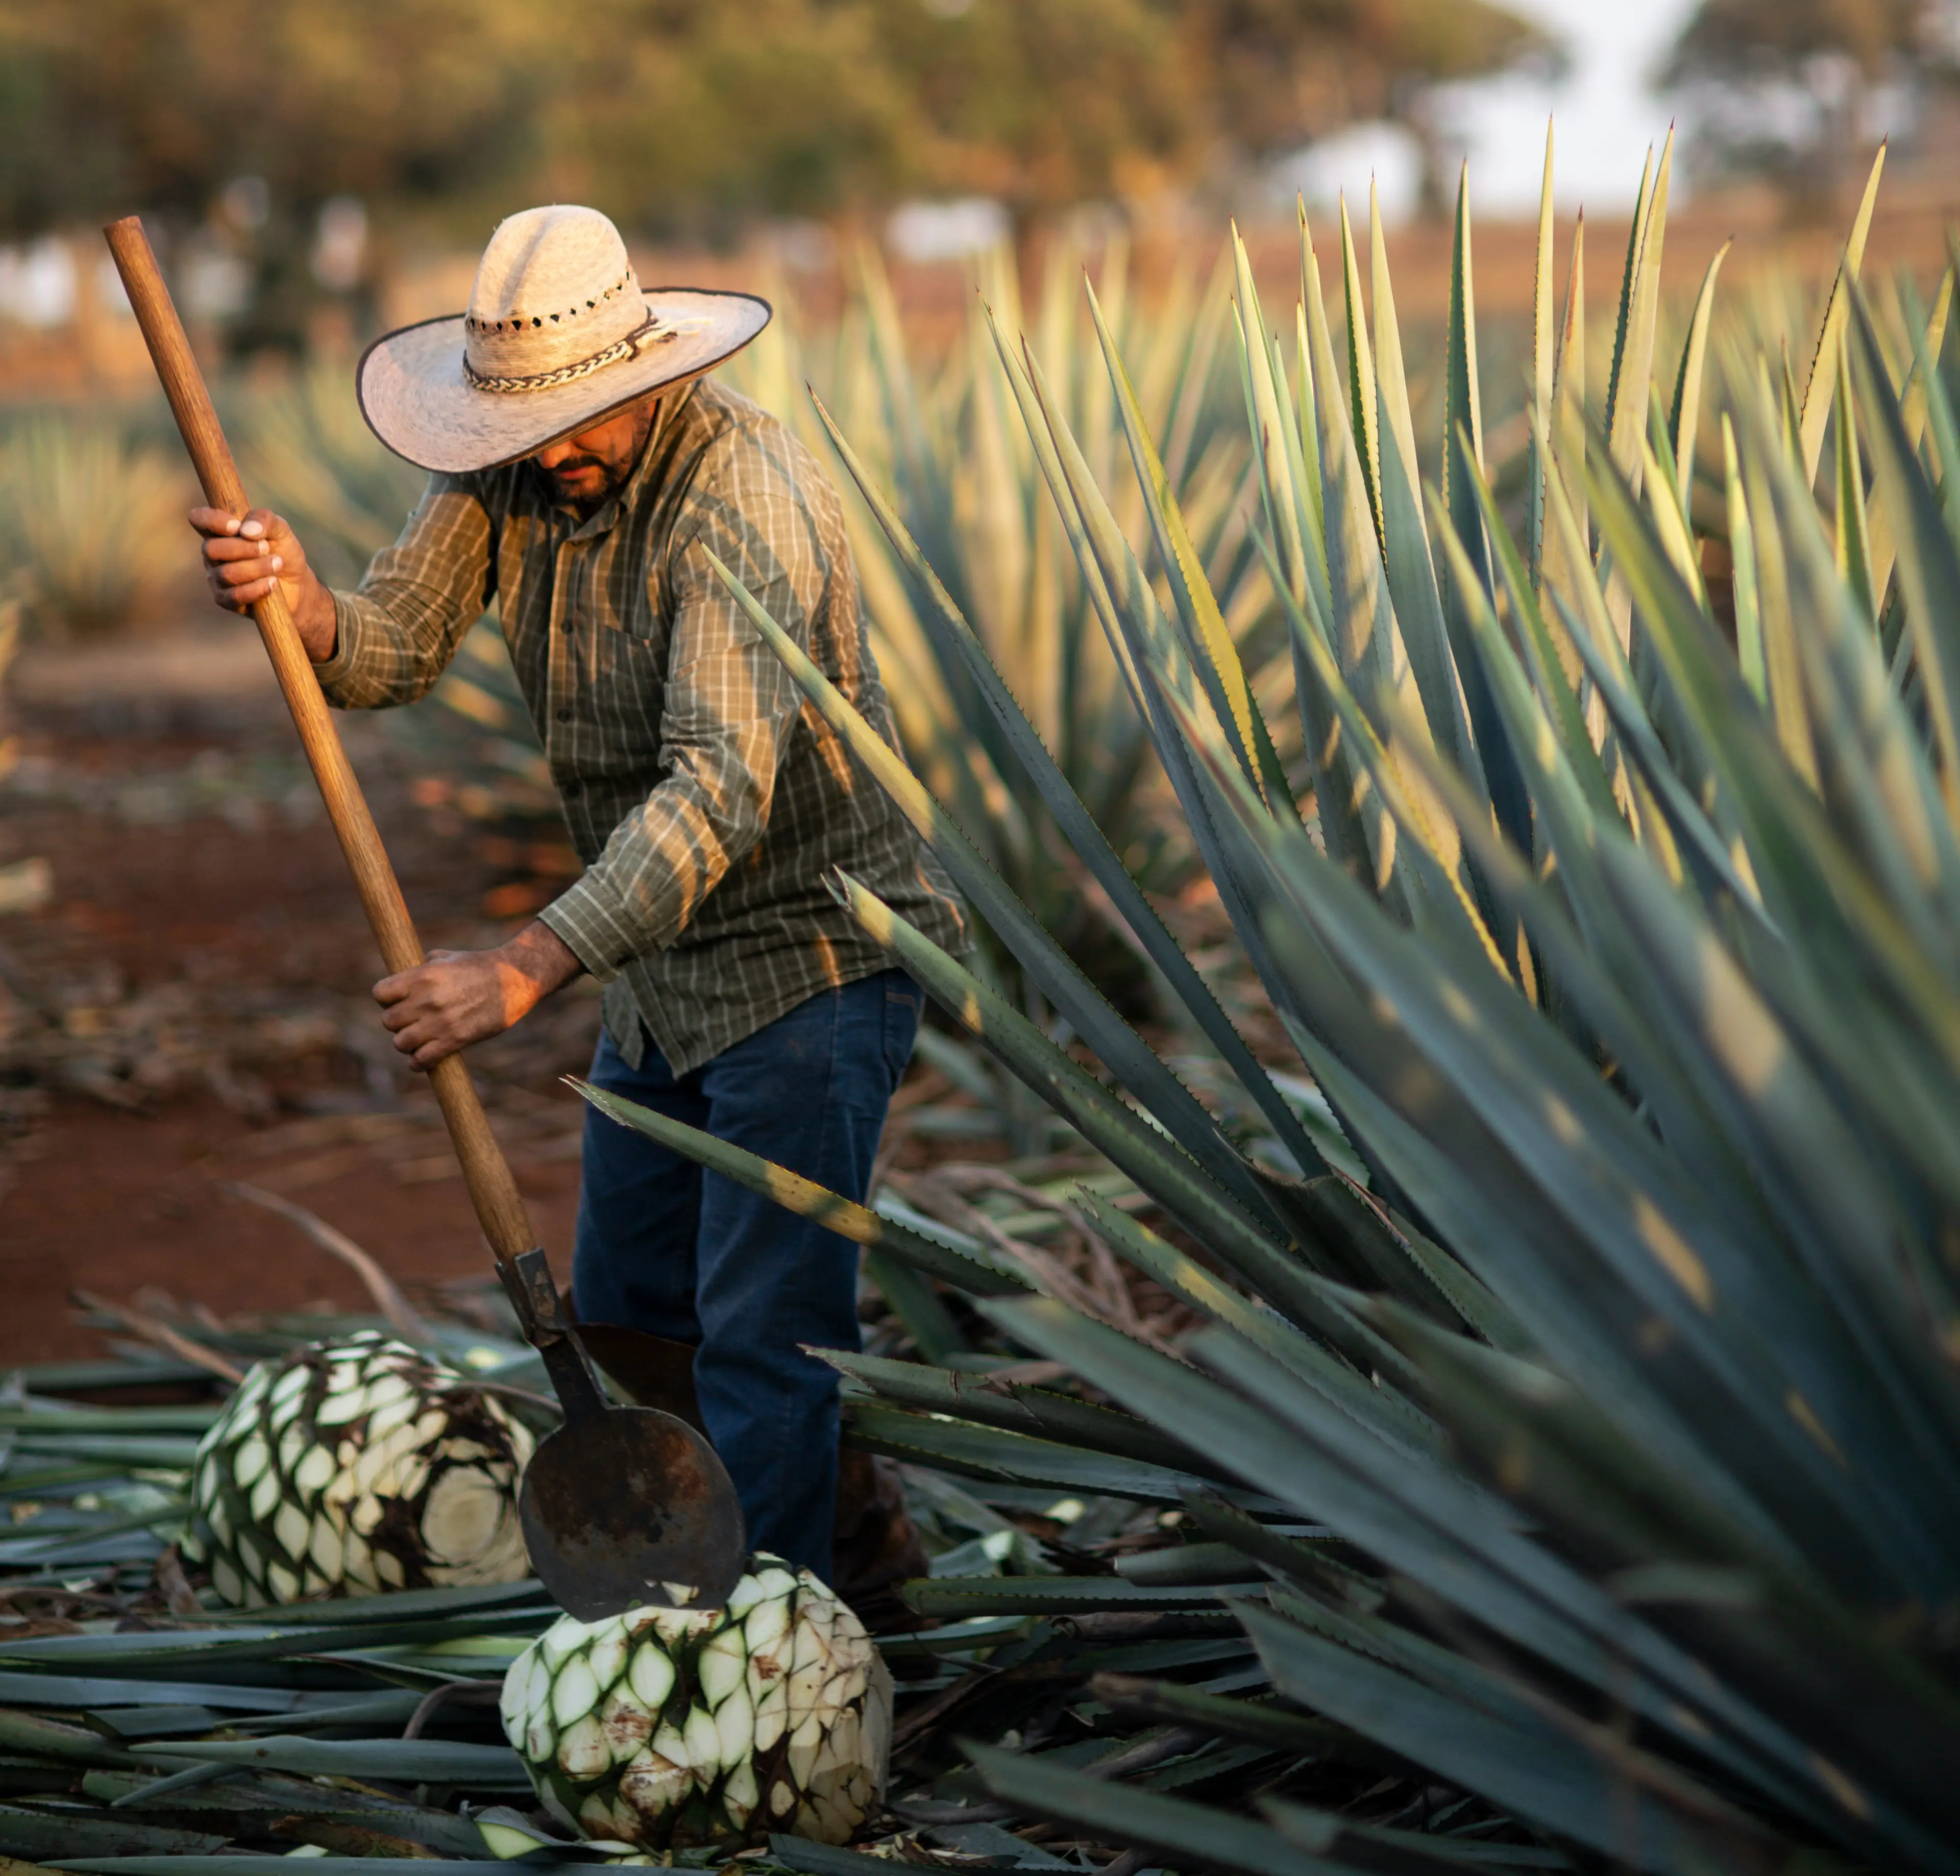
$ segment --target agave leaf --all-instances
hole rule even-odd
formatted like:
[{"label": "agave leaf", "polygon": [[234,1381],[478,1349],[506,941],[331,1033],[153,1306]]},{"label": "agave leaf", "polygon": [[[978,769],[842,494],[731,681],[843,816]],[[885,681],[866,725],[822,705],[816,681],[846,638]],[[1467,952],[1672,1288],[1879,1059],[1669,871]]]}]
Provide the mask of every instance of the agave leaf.
[{"label": "agave leaf", "polygon": [[1067,1617],[1099,1610],[1216,1610],[1219,1595],[1214,1588],[1132,1584],[1115,1576],[1042,1576],[1034,1578],[941,1578],[908,1581],[901,1591],[907,1604],[919,1614],[953,1620],[1005,1615]]},{"label": "agave leaf", "polygon": [[[46,1867],[91,1873],[91,1876],[293,1876],[285,1863],[293,1853],[255,1853],[227,1851],[219,1854],[88,1857],[50,1860]],[[428,1876],[428,1864],[423,1859],[380,1856],[328,1855],[304,1859],[318,1867],[317,1876]],[[453,1876],[510,1876],[510,1864],[499,1859],[444,1859]],[[568,1876],[593,1868],[590,1862],[526,1858],[522,1867],[541,1876]]]},{"label": "agave leaf", "polygon": [[1859,457],[1850,383],[1848,350],[1840,348],[1836,370],[1837,389],[1834,406],[1836,416],[1837,571],[1866,618],[1876,623],[1881,595],[1873,583],[1873,551],[1866,514],[1863,473]]},{"label": "agave leaf", "polygon": [[[1295,667],[1322,835],[1331,854],[1396,900],[1392,833],[1383,830],[1382,811],[1361,762],[1340,731],[1340,703],[1328,690],[1322,675],[1331,660],[1347,682],[1360,681],[1370,694],[1395,674],[1397,634],[1374,516],[1354,437],[1338,401],[1323,396],[1314,405],[1318,434],[1309,440],[1317,453],[1326,507],[1325,565],[1329,599],[1319,657],[1303,663],[1303,640],[1295,629]],[[1339,381],[1310,234],[1303,216],[1300,226],[1308,347],[1302,364],[1328,387]]]},{"label": "agave leaf", "polygon": [[1054,1003],[1199,1164],[1255,1214],[1266,1210],[1264,1197],[1239,1153],[1221,1136],[1208,1114],[1002,882],[959,827],[906,768],[902,758],[861,717],[803,651],[709,549],[708,559],[756,629],[768,642],[819,711],[947,864],[961,887]]},{"label": "agave leaf", "polygon": [[[1087,863],[1154,963],[1305,1172],[1318,1172],[1323,1162],[1299,1122],[1082,804],[946,595],[944,621],[1020,764],[1029,774],[1075,853]],[[819,403],[818,412],[864,495],[906,565],[936,602],[944,593],[920,552]],[[1045,475],[1059,498],[1067,484],[1026,376],[994,327],[1001,362],[1028,421],[1029,433]],[[1098,607],[1115,644],[1122,644],[1094,556],[1085,547],[1081,554],[1084,578],[1093,582]],[[1071,527],[1079,535],[1082,524],[1077,517]]]},{"label": "agave leaf", "polygon": [[1175,1467],[991,1426],[950,1420],[940,1413],[915,1412],[855,1398],[847,1404],[845,1417],[851,1443],[912,1463],[938,1467],[961,1475],[1007,1483],[1039,1483],[1064,1492],[1111,1496],[1146,1502],[1177,1503],[1183,1490],[1199,1481],[1199,1475]]},{"label": "agave leaf", "polygon": [[[1449,319],[1446,342],[1442,488],[1444,506],[1468,552],[1474,580],[1489,596],[1491,585],[1487,551],[1469,471],[1482,469],[1483,448],[1466,162],[1459,176],[1451,263]],[[1510,748],[1483,682],[1482,673],[1465,641],[1465,610],[1468,599],[1458,578],[1443,581],[1444,612],[1468,716],[1495,815],[1516,841],[1529,844],[1529,812],[1514,751]],[[1367,685],[1371,694],[1379,694],[1379,682]]]},{"label": "agave leaf", "polygon": [[1732,427],[1727,412],[1721,417],[1724,474],[1737,636],[1738,662],[1744,679],[1760,704],[1767,704],[1768,699],[1753,524],[1742,476]]},{"label": "agave leaf", "polygon": [[1614,419],[1621,409],[1619,383],[1628,339],[1634,321],[1640,281],[1641,243],[1654,199],[1654,152],[1650,144],[1647,151],[1628,231],[1628,244],[1616,307],[1614,346],[1608,377],[1605,424],[1610,437]]},{"label": "agave leaf", "polygon": [[[1849,421],[1841,428],[1840,469],[1850,483],[1840,499],[1854,504],[1848,514],[1841,509],[1837,567],[1831,565],[1813,509],[1783,478],[1771,484],[1793,595],[1811,626],[1799,641],[1822,790],[1834,823],[1927,952],[1960,966],[1960,949],[1951,937],[1960,908],[1960,851],[1935,777],[1906,712],[1893,695],[1873,625],[1869,587],[1864,582],[1861,477]],[[1847,374],[1840,373],[1847,418],[1850,407]]]},{"label": "agave leaf", "polygon": [[[1914,360],[1901,404],[1908,441],[1917,453],[1925,434],[1935,392],[1939,392],[1930,364],[1940,355],[1952,307],[1955,281],[1955,270],[1950,265],[1941,278],[1933,311],[1921,328],[1914,330]],[[1882,595],[1889,586],[1897,552],[1887,510],[1882,506],[1870,516],[1873,589]]]},{"label": "agave leaf", "polygon": [[473,1744],[418,1738],[323,1741],[299,1736],[275,1735],[240,1741],[156,1741],[145,1747],[145,1754],[158,1760],[230,1763],[311,1776],[451,1784],[476,1789],[530,1789],[530,1778],[517,1754],[507,1746]]},{"label": "agave leaf", "polygon": [[1206,682],[1219,722],[1236,741],[1236,752],[1248,775],[1271,802],[1291,799],[1243,669],[1147,429],[1099,304],[1090,290],[1090,304],[1128,444],[1174,599],[1189,638],[1193,663]]},{"label": "agave leaf", "polygon": [[972,1294],[1013,1294],[1029,1288],[1023,1276],[864,1207],[735,1145],[571,1076],[568,1082],[591,1105],[616,1121],[828,1229]]},{"label": "agave leaf", "polygon": [[[1414,940],[1386,926],[1344,878],[1312,853],[1285,847],[1274,853],[1290,915],[1309,926],[1459,1094],[1448,1102],[1424,1090],[1422,1127],[1445,1138],[1516,1231],[1548,1204],[1561,1222],[1542,1226],[1547,1240],[1590,1246],[1614,1282],[1672,1326],[1684,1362],[1669,1377],[1691,1420],[1709,1418],[1712,1409],[1687,1405],[1713,1386],[1727,1402],[1704,1435],[1724,1452],[1726,1463],[1775,1496],[1778,1514],[1853,1571],[1926,1569],[1927,1536],[1900,1503],[1845,1477],[1831,1441],[1819,1439],[1812,1394],[1837,1394],[1828,1414],[1861,1426],[1871,1404],[1840,1391],[1830,1327],[1751,1262],[1618,1103],[1491,978],[1455,971],[1446,1009],[1435,1002],[1432,970]],[[1871,1518],[1897,1531],[1904,1550],[1882,1557],[1864,1547]],[[1522,1293],[1488,1269],[1481,1274],[1529,1325],[1534,1312]],[[1312,1011],[1316,1026],[1338,1041],[1348,1011],[1325,1005]],[[1882,1474],[1893,1468],[1883,1439],[1864,1454]],[[1602,1210],[1596,1194],[1624,1181],[1622,1200]],[[1543,1102],[1558,1101],[1558,1124],[1545,1127]],[[1324,1086],[1340,1085],[1310,1053]],[[1754,1430],[1732,1443],[1745,1422]]]},{"label": "agave leaf", "polygon": [[[1319,1517],[1343,1536],[1561,1667],[1633,1705],[1662,1728],[1719,1755],[1731,1769],[1777,1789],[1786,1782],[1777,1760],[1803,1765],[1802,1747],[1721,1687],[1709,1685],[1688,1658],[1517,1531],[1501,1509],[1454,1477],[1370,1435],[1226,1331],[1207,1330],[1194,1343],[1208,1366],[1230,1378],[1241,1392],[1230,1395],[1178,1366],[1048,1302],[983,1305],[1014,1337],[1066,1362],[1094,1385],[1155,1418],[1169,1412],[1248,1483]],[[1280,1442],[1260,1433],[1277,1411],[1300,1439]],[[1372,1631],[1380,1645],[1411,1649],[1414,1642],[1377,1623]],[[1471,1673],[1452,1656],[1440,1655],[1450,1672]],[[1708,1729],[1711,1716],[1725,1729],[1719,1736]],[[1350,1715],[1335,1715],[1379,1738]]]},{"label": "agave leaf", "polygon": [[[99,1859],[134,1859],[161,1862],[173,1872],[183,1867],[183,1860],[218,1851],[228,1841],[224,1836],[163,1827],[135,1820],[87,1814],[65,1808],[59,1814],[0,1805],[0,1851],[17,1871],[49,1865],[49,1859],[67,1858],[53,1867],[73,1867],[75,1857],[87,1859],[90,1868]],[[33,1864],[13,1862],[15,1858],[35,1859]]]},{"label": "agave leaf", "polygon": [[14,1706],[92,1709],[174,1704],[207,1706],[228,1712],[285,1713],[298,1710],[315,1697],[295,1690],[275,1687],[242,1686],[196,1680],[182,1681],[11,1671],[0,1673],[0,1701]]},{"label": "agave leaf", "polygon": [[1534,587],[1542,571],[1545,538],[1545,478],[1550,470],[1550,445],[1557,362],[1554,332],[1554,129],[1548,117],[1541,193],[1533,286],[1533,360],[1527,503],[1527,559]]},{"label": "agave leaf", "polygon": [[27,1430],[52,1436],[73,1432],[107,1435],[143,1433],[201,1433],[215,1421],[223,1410],[220,1405],[189,1405],[134,1409],[95,1409],[84,1410],[64,1402],[60,1407],[0,1407],[0,1429]]},{"label": "agave leaf", "polygon": [[1639,481],[1656,534],[1662,541],[1681,578],[1705,612],[1710,609],[1694,542],[1682,508],[1675,493],[1676,479],[1665,418],[1656,391],[1650,393],[1649,435],[1640,444],[1640,475]]},{"label": "agave leaf", "polygon": [[[1376,835],[1378,850],[1392,864],[1398,854],[1409,855],[1409,866],[1422,877],[1421,902],[1457,922],[1500,975],[1510,969],[1459,873],[1454,827],[1427,810],[1330,653],[1293,604],[1290,595],[1281,593],[1293,630],[1297,653],[1313,672],[1315,682],[1335,710],[1344,744],[1370,784],[1370,792],[1393,820]],[[1407,888],[1397,898],[1414,906]]]},{"label": "agave leaf", "polygon": [[1371,281],[1377,391],[1386,434],[1397,447],[1412,486],[1418,475],[1415,435],[1407,385],[1405,361],[1376,189],[1371,177],[1370,191]]},{"label": "agave leaf", "polygon": [[1212,824],[1211,806],[1185,733],[1169,714],[1166,685],[1191,708],[1185,718],[1205,746],[1227,747],[1206,698],[1202,702],[1176,635],[1169,631],[1150,587],[1094,482],[1032,359],[1029,371],[1038,412],[1055,446],[1054,464],[1063,479],[1052,486],[1058,503],[1076,517],[1071,535],[1111,603],[1102,618],[1132,685],[1132,694],[1150,726],[1152,739],[1235,927],[1262,978],[1269,969],[1227,835]]},{"label": "agave leaf", "polygon": [[1733,242],[1726,240],[1710,261],[1698,292],[1675,386],[1668,425],[1675,459],[1675,486],[1684,520],[1688,519],[1706,353],[1717,275]]},{"label": "agave leaf", "polygon": [[[1960,594],[1960,556],[1940,514],[1939,502],[1921,474],[1879,349],[1868,309],[1853,283],[1847,296],[1852,329],[1851,347],[1868,417],[1867,435],[1873,456],[1878,488],[1898,548],[1898,576],[1907,598],[1908,625],[1934,727],[1949,816],[1960,825],[1960,781],[1956,781],[1956,763],[1960,763],[1960,629],[1953,607]],[[1937,402],[1939,386],[1928,371],[1929,395]]]},{"label": "agave leaf", "polygon": [[1142,1846],[1194,1865],[1233,1871],[1243,1876],[1325,1876],[1338,1867],[1293,1846],[1273,1828],[1216,1808],[1048,1764],[1042,1757],[964,1741],[962,1745],[989,1791],[1002,1800],[1122,1842]]},{"label": "agave leaf", "polygon": [[1554,1849],[1516,1846],[1498,1846],[1452,1841],[1447,1836],[1357,1824],[1351,1818],[1307,1807],[1290,1800],[1268,1797],[1261,1799],[1261,1808],[1287,1840],[1313,1854],[1348,1859],[1362,1868],[1391,1857],[1411,1876],[1461,1871],[1465,1863],[1497,1864],[1507,1868],[1561,1868],[1567,1866],[1564,1855]]},{"label": "agave leaf", "polygon": [[[1659,1042],[1660,1015],[1674,1016],[1671,987],[1657,984],[1641,949],[1631,942],[1599,875],[1594,843],[1612,836],[1587,824],[1574,782],[1564,772],[1556,742],[1526,736],[1532,705],[1522,677],[1499,640],[1490,657],[1493,679],[1522,748],[1533,752],[1532,791],[1557,860],[1565,904],[1474,808],[1463,784],[1437,763],[1431,768],[1430,784],[1452,808],[1503,904],[1523,924],[1568,1003],[1583,1013],[1645,1105],[1669,1146],[1694,1169],[1705,1191],[1732,1202],[1747,1218],[1754,1213],[1742,1166],[1719,1128],[1691,1075]],[[1516,1350],[1522,1345],[1472,1317],[1494,1343]]]},{"label": "agave leaf", "polygon": [[1776,1862],[1780,1853],[1758,1824],[1662,1763],[1569,1719],[1568,1731],[1510,1723],[1249,1604],[1238,1607],[1280,1688],[1403,1755],[1414,1758],[1544,1828],[1643,1870],[1683,1876],[1716,1865]]},{"label": "agave leaf", "polygon": [[1194,1452],[1144,1421],[1070,1396],[989,1375],[959,1372],[842,1350],[814,1349],[810,1351],[839,1371],[899,1405],[1134,1459],[1159,1467],[1203,1474],[1211,1469]]},{"label": "agave leaf", "polygon": [[[1317,573],[1324,585],[1322,526],[1315,489],[1309,489],[1297,421],[1287,411],[1287,386],[1275,349],[1268,341],[1265,320],[1249,258],[1235,224],[1230,243],[1242,385],[1258,463],[1268,530],[1279,552],[1290,588],[1304,606],[1312,604],[1316,616],[1324,617],[1326,609],[1319,594],[1309,601],[1309,582]],[[1310,387],[1303,387],[1303,396],[1311,397]]]},{"label": "agave leaf", "polygon": [[941,1363],[969,1350],[969,1344],[950,1311],[921,1269],[878,1250],[867,1249],[861,1261],[862,1273],[879,1290],[922,1356],[928,1362]]},{"label": "agave leaf", "polygon": [[1357,1419],[1436,1457],[1446,1449],[1440,1430],[1388,1383],[1373,1381],[1380,1345],[1354,1316],[1348,1299],[1328,1294],[1309,1320],[1328,1342],[1348,1359],[1342,1362],[1286,1321],[1225,1286],[1193,1259],[1086,1191],[1080,1202],[1114,1251],[1192,1307],[1229,1327]]},{"label": "agave leaf", "polygon": [[1153,1132],[1026,1020],[866,889],[846,876],[842,882],[852,913],[873,937],[895,951],[900,961],[943,1007],[981,1039],[1013,1072],[1070,1119],[1096,1146],[1198,1236],[1208,1248],[1277,1304],[1311,1315],[1318,1306],[1312,1273],[1290,1249],[1281,1249],[1167,1139]]},{"label": "agave leaf", "polygon": [[889,1876],[882,1866],[887,1859],[804,1838],[777,1834],[768,1838],[769,1862],[810,1876]]},{"label": "agave leaf", "polygon": [[1382,459],[1381,483],[1387,575],[1411,669],[1430,737],[1450,752],[1460,771],[1487,800],[1490,792],[1466,713],[1430,544],[1422,526],[1412,452],[1405,456],[1392,426],[1389,446]]},{"label": "agave leaf", "polygon": [[1842,261],[1828,295],[1796,424],[1804,481],[1807,487],[1815,480],[1836,389],[1838,349],[1843,344],[1847,328],[1849,293],[1856,285],[1870,227],[1888,145],[1882,139],[1876,151],[1853,223]]},{"label": "agave leaf", "polygon": [[1133,1716],[1198,1726],[1219,1736],[1369,1766],[1400,1774],[1408,1769],[1407,1762],[1387,1754],[1355,1732],[1263,1700],[1238,1700],[1188,1687],[1174,1680],[1143,1680],[1125,1673],[1099,1672],[1090,1679],[1090,1694],[1125,1719]]},{"label": "agave leaf", "polygon": [[[1610,779],[1599,759],[1576,692],[1567,682],[1565,666],[1508,532],[1502,525],[1494,494],[1481,472],[1472,482],[1503,579],[1513,622],[1530,664],[1537,700],[1544,714],[1531,730],[1535,739],[1542,725],[1556,732],[1562,762],[1593,812],[1602,819],[1616,818]],[[1466,584],[1467,619],[1488,684],[1497,683],[1494,665],[1509,647],[1481,592],[1471,592]],[[1433,504],[1438,531],[1453,562],[1468,571],[1468,552],[1437,504]],[[1507,731],[1523,765],[1529,766],[1522,725],[1513,715],[1507,721]]]},{"label": "agave leaf", "polygon": [[1638,487],[1640,443],[1646,425],[1658,314],[1661,264],[1667,212],[1673,136],[1670,128],[1650,189],[1645,188],[1634,220],[1621,300],[1620,319],[1607,402],[1607,445],[1611,459],[1622,475]]},{"label": "agave leaf", "polygon": [[[368,1597],[294,1605],[278,1613],[278,1622],[291,1621],[312,1627],[367,1627],[453,1617],[492,1616],[492,1628],[458,1627],[457,1635],[495,1632],[495,1623],[504,1619],[492,1614],[495,1610],[548,1606],[540,1580],[531,1578],[504,1584],[396,1591]],[[213,1610],[203,1612],[199,1621],[215,1624],[233,1623],[255,1628],[266,1626],[268,1610]]]},{"label": "agave leaf", "polygon": [[[1581,474],[1586,439],[1583,417],[1586,395],[1584,226],[1583,210],[1575,222],[1546,447],[1546,476],[1539,493],[1549,503],[1551,479],[1556,476],[1573,512],[1573,534],[1580,547],[1576,560],[1561,534],[1548,526],[1543,545],[1543,562],[1532,569],[1542,587],[1568,593],[1580,582],[1590,583],[1592,567]],[[1575,653],[1561,647],[1569,680],[1577,684],[1580,674]]]},{"label": "agave leaf", "polygon": [[1381,447],[1377,380],[1351,227],[1344,194],[1338,201],[1344,308],[1348,344],[1351,425],[1357,448],[1360,472],[1379,539],[1383,539],[1379,494]]},{"label": "agave leaf", "polygon": [[[1496,1137],[1571,1229],[1653,1312],[1671,1322],[1707,1385],[1718,1388],[1768,1448],[1781,1448],[1780,1465],[1743,1467],[1775,1480],[1783,1493],[1782,1515],[1817,1531],[1819,1541],[1863,1547],[1847,1531],[1818,1525],[1823,1505],[1835,1501],[1838,1516],[1875,1532],[1885,1526],[1898,1550],[1864,1560],[1871,1569],[1939,1573],[1926,1547],[1931,1534],[1872,1481],[1892,1474],[1899,1432],[1864,1391],[1881,1375],[1854,1380],[1859,1368],[1831,1318],[1802,1302],[1772,1275],[1774,1261],[1731,1238],[1682,1178],[1678,1169],[1541,1020],[1487,976],[1456,971],[1450,996],[1431,1003],[1433,974],[1414,941],[1389,929],[1325,863],[1310,908],[1300,894],[1291,902],[1317,925],[1321,939],[1391,1010],[1433,1067]],[[1639,908],[1652,914],[1675,902],[1664,890],[1646,893]],[[1857,1451],[1857,1486],[1845,1477],[1841,1455]],[[1652,945],[1662,928],[1649,923],[1642,935]],[[1555,1123],[1545,1126],[1548,1104],[1557,1102]],[[1918,1464],[1932,1458],[1922,1435]]]}]

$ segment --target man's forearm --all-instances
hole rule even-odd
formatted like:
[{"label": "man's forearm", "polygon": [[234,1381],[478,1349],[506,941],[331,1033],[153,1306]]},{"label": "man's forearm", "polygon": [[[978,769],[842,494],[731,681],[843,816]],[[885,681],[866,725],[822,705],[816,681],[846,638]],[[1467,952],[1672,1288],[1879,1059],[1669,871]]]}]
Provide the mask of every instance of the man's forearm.
[{"label": "man's forearm", "polygon": [[534,919],[501,947],[510,962],[539,987],[539,997],[549,994],[583,973],[585,968],[578,956],[558,934],[542,921]]},{"label": "man's forearm", "polygon": [[334,657],[338,646],[337,613],[332,591],[309,570],[299,602],[294,609],[294,623],[310,662],[317,666],[326,663]]}]

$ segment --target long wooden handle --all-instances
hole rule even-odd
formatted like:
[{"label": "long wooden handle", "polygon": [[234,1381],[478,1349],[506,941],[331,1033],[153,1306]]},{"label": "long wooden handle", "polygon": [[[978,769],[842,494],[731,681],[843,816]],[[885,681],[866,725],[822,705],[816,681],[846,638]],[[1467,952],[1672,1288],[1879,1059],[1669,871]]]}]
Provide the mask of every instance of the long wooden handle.
[{"label": "long wooden handle", "polygon": [[[280,589],[276,587],[251,609],[388,971],[396,973],[423,962],[425,955],[390,862]],[[242,482],[202,377],[140,221],[132,216],[107,225],[104,235],[208,504],[241,518],[249,511]],[[481,1225],[501,1265],[530,1248],[533,1242],[524,1205],[460,1057],[451,1055],[429,1073]]]}]

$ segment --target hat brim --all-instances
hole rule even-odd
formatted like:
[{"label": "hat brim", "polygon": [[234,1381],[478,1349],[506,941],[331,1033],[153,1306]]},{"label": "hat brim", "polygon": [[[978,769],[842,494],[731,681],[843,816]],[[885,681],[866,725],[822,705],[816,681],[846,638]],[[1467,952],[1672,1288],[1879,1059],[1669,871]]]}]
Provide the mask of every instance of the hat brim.
[{"label": "hat brim", "polygon": [[756,338],[772,316],[768,303],[753,295],[723,291],[663,288],[644,292],[648,311],[675,335],[587,376],[549,389],[519,392],[487,391],[471,383],[463,370],[464,316],[460,314],[430,320],[387,334],[370,345],[357,367],[357,395],[368,425],[389,449],[420,468],[443,473],[469,473],[517,461],[563,437],[576,434],[619,407],[711,370]]}]

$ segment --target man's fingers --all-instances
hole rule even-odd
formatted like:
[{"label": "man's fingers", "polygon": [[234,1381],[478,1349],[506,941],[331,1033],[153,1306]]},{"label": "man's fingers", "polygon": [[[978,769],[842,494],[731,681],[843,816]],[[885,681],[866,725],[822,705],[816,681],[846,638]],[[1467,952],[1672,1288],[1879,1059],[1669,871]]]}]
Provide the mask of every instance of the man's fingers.
[{"label": "man's fingers", "polygon": [[238,531],[240,524],[237,518],[224,510],[208,507],[201,507],[190,510],[188,517],[189,524],[196,532],[207,537],[224,537],[235,535]]},{"label": "man's fingers", "polygon": [[248,539],[237,536],[215,536],[206,538],[202,552],[207,564],[216,564],[250,559],[271,558],[278,550],[262,539]]},{"label": "man's fingers", "polygon": [[[418,1020],[401,1025],[393,1036],[393,1046],[408,1057],[418,1070],[425,1070],[463,1046],[460,1040],[432,1029],[428,1023]],[[383,1022],[393,1029],[396,1025],[386,1017]]]},{"label": "man's fingers", "polygon": [[260,557],[246,561],[218,562],[210,568],[210,576],[215,586],[232,589],[258,582],[268,582],[280,575],[282,568],[277,556],[269,558]]},{"label": "man's fingers", "polygon": [[226,586],[218,593],[219,603],[242,612],[270,595],[278,582],[275,577],[268,577],[238,586]]}]

